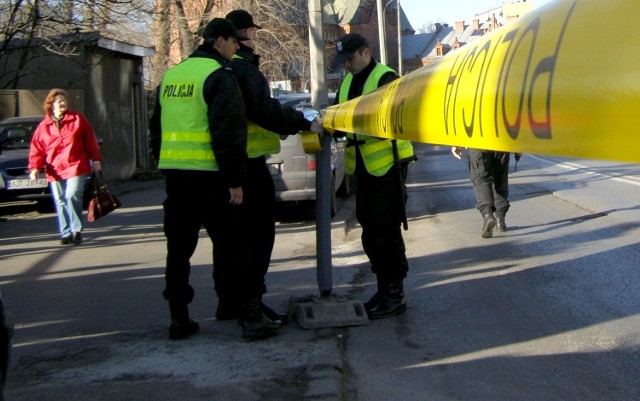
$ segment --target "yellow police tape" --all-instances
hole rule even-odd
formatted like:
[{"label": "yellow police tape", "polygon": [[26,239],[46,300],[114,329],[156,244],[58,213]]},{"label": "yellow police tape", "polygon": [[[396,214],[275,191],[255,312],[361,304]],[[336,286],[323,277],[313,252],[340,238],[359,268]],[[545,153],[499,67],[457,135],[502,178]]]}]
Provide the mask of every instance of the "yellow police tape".
[{"label": "yellow police tape", "polygon": [[304,152],[308,154],[320,152],[322,148],[320,137],[317,133],[306,131],[301,131],[300,136]]},{"label": "yellow police tape", "polygon": [[518,20],[448,54],[437,62],[413,72],[369,94],[326,109],[323,124],[328,129],[387,138],[395,138],[433,144],[451,145],[494,150],[640,162],[640,23],[640,0],[556,0],[529,13]]}]

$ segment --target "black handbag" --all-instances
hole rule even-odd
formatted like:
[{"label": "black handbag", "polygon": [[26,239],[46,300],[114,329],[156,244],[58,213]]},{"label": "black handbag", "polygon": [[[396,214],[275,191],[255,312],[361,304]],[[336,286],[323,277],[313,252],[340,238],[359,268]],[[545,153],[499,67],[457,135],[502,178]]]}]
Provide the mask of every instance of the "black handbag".
[{"label": "black handbag", "polygon": [[121,203],[116,196],[110,193],[108,186],[102,175],[101,172],[97,174],[93,172],[89,183],[91,194],[91,199],[88,206],[88,214],[87,219],[89,222],[93,222],[117,209],[117,208],[121,207]]}]

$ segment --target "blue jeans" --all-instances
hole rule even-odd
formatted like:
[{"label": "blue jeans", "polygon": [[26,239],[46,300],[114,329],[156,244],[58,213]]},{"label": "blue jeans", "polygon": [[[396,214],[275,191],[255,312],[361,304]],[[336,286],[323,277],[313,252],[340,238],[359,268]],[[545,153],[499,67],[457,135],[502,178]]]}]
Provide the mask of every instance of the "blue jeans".
[{"label": "blue jeans", "polygon": [[50,185],[57,212],[60,233],[63,238],[82,231],[82,222],[83,198],[84,188],[88,175],[81,175],[64,180],[52,182]]}]

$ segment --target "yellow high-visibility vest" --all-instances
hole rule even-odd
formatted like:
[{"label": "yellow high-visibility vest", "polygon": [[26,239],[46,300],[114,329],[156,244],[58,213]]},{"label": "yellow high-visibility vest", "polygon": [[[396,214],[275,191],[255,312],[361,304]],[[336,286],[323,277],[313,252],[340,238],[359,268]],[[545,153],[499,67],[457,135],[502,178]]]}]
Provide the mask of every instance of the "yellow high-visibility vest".
[{"label": "yellow high-visibility vest", "polygon": [[161,121],[162,133],[162,139],[159,164],[159,169],[172,169],[218,171],[218,166],[211,145],[211,138],[207,111],[208,107],[202,93],[205,80],[212,73],[223,66],[217,61],[209,58],[189,58],[167,71],[164,77],[159,95],[159,100],[162,107]]},{"label": "yellow high-visibility vest", "polygon": [[[374,176],[382,176],[387,173],[394,164],[394,154],[392,141],[388,139],[381,139],[365,135],[353,134],[349,138],[356,142],[361,154],[365,166],[368,172]],[[365,83],[363,90],[363,95],[377,89],[380,80],[383,75],[388,72],[394,72],[391,68],[383,64],[378,63],[371,72]],[[347,173],[351,174],[355,172],[356,158],[356,150],[355,146],[347,146],[345,153],[345,169]],[[398,160],[409,158],[414,155],[413,148],[410,141],[402,140],[396,140],[397,144]],[[350,87],[353,80],[353,75],[349,72],[342,83],[339,92],[339,103],[347,102]]]},{"label": "yellow high-visibility vest", "polygon": [[279,153],[281,149],[279,135],[260,126],[250,121],[248,125],[247,146],[247,153],[249,158],[254,158],[266,155]]}]

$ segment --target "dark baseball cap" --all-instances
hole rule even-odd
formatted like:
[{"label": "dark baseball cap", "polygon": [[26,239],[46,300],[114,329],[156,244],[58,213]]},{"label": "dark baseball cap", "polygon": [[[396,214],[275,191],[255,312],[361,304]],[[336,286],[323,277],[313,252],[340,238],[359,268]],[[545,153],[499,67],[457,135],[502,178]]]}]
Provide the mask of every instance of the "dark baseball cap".
[{"label": "dark baseball cap", "polygon": [[241,35],[231,21],[223,18],[214,18],[207,24],[204,30],[202,35],[205,41],[215,41],[217,38],[222,36],[224,38],[234,37],[241,41],[248,40],[245,36]]},{"label": "dark baseball cap", "polygon": [[362,36],[356,33],[352,33],[343,36],[336,41],[336,55],[331,64],[331,70],[334,70],[345,62],[351,59],[356,51],[369,46],[368,41]]},{"label": "dark baseball cap", "polygon": [[263,28],[255,23],[250,13],[245,10],[238,9],[230,12],[224,17],[231,21],[238,30],[246,29],[251,28],[261,29]]}]

